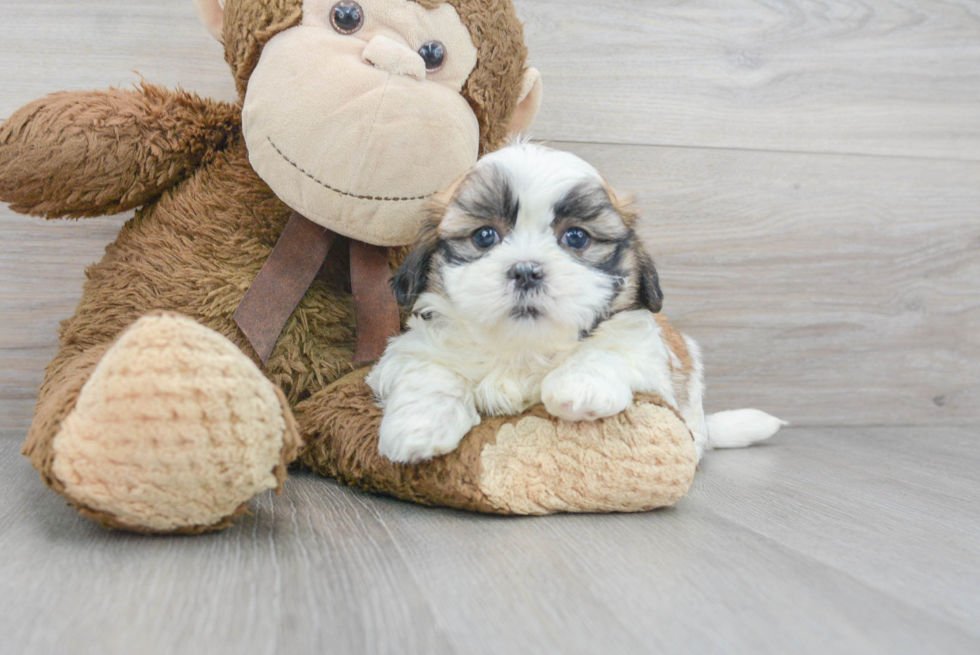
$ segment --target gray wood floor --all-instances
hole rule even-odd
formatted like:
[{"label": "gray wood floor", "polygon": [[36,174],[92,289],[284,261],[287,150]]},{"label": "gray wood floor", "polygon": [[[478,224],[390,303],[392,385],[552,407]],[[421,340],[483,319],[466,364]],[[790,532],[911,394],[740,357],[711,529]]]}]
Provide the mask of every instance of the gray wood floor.
[{"label": "gray wood floor", "polygon": [[[664,280],[669,316],[702,343],[708,366],[709,410],[759,405],[797,425],[760,449],[709,454],[690,496],[675,509],[643,515],[498,519],[424,508],[362,494],[310,475],[296,476],[282,497],[263,496],[240,524],[226,533],[194,539],[144,538],[102,531],[77,516],[43,485],[18,452],[59,321],[72,314],[87,265],[97,260],[127,216],[52,224],[0,210],[0,622],[0,654],[239,653],[975,653],[980,652],[980,244],[980,3],[970,0],[515,0],[526,23],[532,61],[544,74],[547,98],[534,135],[592,160],[621,191],[636,193],[645,236]],[[191,0],[0,0],[0,119],[41,94],[62,89],[91,89],[148,80],[227,100],[235,95],[220,48],[196,22]]]},{"label": "gray wood floor", "polygon": [[488,518],[368,496],[307,474],[293,479],[282,497],[265,496],[239,525],[222,534],[197,538],[148,538],[105,532],[73,513],[36,481],[9,439],[0,441],[0,653],[117,653],[466,653],[791,653],[976,654],[980,649],[980,489],[975,429],[816,428],[791,430],[767,447],[710,454],[690,496],[672,510],[633,516],[566,516],[517,520]]}]

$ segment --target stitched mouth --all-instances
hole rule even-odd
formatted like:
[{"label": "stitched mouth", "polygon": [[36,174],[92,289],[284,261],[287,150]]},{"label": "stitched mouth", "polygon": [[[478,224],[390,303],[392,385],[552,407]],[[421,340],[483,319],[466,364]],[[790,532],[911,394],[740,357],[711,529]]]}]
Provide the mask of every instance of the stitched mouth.
[{"label": "stitched mouth", "polygon": [[270,137],[266,138],[275,151],[279,154],[281,158],[309,179],[328,190],[343,196],[361,200],[385,202],[397,202],[416,201],[427,200],[433,196],[438,192],[433,192],[426,195],[410,197],[390,197],[359,195],[343,191],[332,186],[324,182],[292,160],[282,151]]}]

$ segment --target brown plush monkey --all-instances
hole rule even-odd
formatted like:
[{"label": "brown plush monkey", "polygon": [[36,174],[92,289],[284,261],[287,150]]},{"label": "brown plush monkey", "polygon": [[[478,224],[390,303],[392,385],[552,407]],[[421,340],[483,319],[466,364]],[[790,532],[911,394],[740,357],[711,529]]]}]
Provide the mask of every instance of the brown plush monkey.
[{"label": "brown plush monkey", "polygon": [[[279,240],[293,209],[349,239],[385,247],[409,244],[427,197],[461,175],[479,156],[530,125],[541,102],[541,86],[536,71],[525,68],[526,50],[511,0],[197,0],[200,16],[224,46],[242,100],[234,106],[148,85],[133,91],[55,94],[21,109],[0,127],[0,198],[18,211],[52,218],[96,216],[139,208],[99,263],[91,267],[76,314],[62,325],[59,351],[47,371],[24,450],[47,483],[83,513],[108,526],[148,532],[201,532],[228,526],[256,494],[283,484],[287,465],[298,457],[313,469],[402,497],[488,511],[534,513],[565,510],[640,509],[671,503],[687,490],[694,468],[693,446],[682,422],[655,400],[642,400],[626,415],[596,426],[561,426],[532,412],[508,421],[487,422],[458,453],[414,470],[390,465],[370,448],[377,413],[359,376],[351,373],[355,337],[346,239],[336,242],[264,364],[234,320],[237,309]],[[602,453],[603,434],[642,425],[625,455]],[[636,484],[636,465],[655,474]],[[592,468],[597,452],[607,461]]]}]

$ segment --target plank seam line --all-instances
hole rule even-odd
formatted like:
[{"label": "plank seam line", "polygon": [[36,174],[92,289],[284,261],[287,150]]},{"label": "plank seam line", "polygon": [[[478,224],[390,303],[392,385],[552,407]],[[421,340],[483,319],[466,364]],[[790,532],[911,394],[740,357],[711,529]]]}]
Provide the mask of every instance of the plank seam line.
[{"label": "plank seam line", "polygon": [[546,143],[559,144],[649,148],[697,150],[714,150],[727,152],[801,155],[850,157],[941,162],[980,164],[980,153],[976,158],[962,157],[944,157],[928,155],[900,154],[888,154],[853,152],[789,150],[727,146],[711,146],[659,143],[646,144],[641,143],[567,140],[563,139],[534,139]]}]

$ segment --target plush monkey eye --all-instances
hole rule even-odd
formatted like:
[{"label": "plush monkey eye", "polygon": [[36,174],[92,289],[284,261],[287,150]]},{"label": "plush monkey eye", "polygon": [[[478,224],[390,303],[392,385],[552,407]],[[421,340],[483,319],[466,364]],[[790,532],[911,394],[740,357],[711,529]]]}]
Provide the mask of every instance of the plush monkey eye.
[{"label": "plush monkey eye", "polygon": [[494,228],[488,227],[483,227],[476,231],[473,236],[473,242],[476,247],[482,250],[487,250],[495,246],[500,243],[500,235]]},{"label": "plush monkey eye", "polygon": [[591,237],[587,232],[580,228],[572,228],[565,232],[561,239],[561,243],[568,248],[575,250],[583,250],[589,246],[591,242]]},{"label": "plush monkey eye", "polygon": [[335,30],[340,33],[346,35],[353,34],[360,30],[364,22],[364,12],[360,5],[352,0],[345,0],[335,4],[331,11],[331,23]]},{"label": "plush monkey eye", "polygon": [[428,72],[435,72],[439,70],[444,66],[446,58],[446,50],[444,44],[439,41],[429,41],[420,48],[419,53],[425,63]]}]

